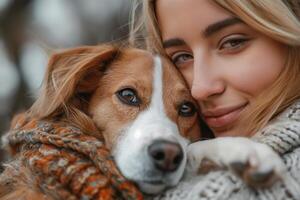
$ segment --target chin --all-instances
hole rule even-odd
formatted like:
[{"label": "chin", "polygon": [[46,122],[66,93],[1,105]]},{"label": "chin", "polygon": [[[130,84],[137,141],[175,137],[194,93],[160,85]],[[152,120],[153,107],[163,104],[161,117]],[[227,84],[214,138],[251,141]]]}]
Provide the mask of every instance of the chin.
[{"label": "chin", "polygon": [[233,126],[229,127],[215,128],[211,128],[211,129],[213,132],[215,137],[229,137],[242,136],[242,132],[241,131],[237,131],[239,130]]}]

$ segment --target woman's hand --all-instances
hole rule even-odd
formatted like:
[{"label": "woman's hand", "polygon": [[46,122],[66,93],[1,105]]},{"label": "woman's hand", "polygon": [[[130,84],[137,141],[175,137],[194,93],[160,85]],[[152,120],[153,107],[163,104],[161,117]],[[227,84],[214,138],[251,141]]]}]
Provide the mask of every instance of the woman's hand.
[{"label": "woman's hand", "polygon": [[251,139],[240,137],[221,137],[219,138],[192,143],[188,148],[188,159],[187,170],[190,171],[199,173],[200,172],[207,171],[218,168],[226,168],[231,170],[245,181],[249,185],[255,187],[264,187],[269,186],[275,182],[278,178],[282,177],[286,170],[285,166],[281,158],[267,145],[252,141]]}]

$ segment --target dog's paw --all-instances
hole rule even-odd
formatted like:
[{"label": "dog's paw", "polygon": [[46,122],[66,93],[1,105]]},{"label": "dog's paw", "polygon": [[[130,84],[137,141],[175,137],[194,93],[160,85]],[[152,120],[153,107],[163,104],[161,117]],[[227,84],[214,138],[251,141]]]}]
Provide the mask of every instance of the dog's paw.
[{"label": "dog's paw", "polygon": [[224,138],[220,138],[194,143],[188,147],[188,170],[206,172],[212,169],[221,168],[228,168],[241,177],[248,185],[256,187],[263,187],[271,185],[273,183],[285,173],[285,166],[279,155],[274,152],[270,147],[264,144],[258,143],[246,138],[237,138],[228,137]]}]

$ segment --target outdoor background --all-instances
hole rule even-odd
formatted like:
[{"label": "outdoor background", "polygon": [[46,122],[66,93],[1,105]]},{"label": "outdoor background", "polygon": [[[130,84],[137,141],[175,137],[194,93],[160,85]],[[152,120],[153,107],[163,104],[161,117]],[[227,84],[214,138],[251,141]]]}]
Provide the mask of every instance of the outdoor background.
[{"label": "outdoor background", "polygon": [[[93,45],[108,41],[125,40],[128,35],[128,26],[129,14],[131,7],[130,0],[0,0],[0,136],[8,130],[10,120],[14,114],[26,110],[32,103],[37,95],[38,89],[41,83],[47,62],[48,56],[53,50],[58,49],[73,47],[81,45]],[[4,152],[0,150],[0,163],[4,160],[6,156]]]}]

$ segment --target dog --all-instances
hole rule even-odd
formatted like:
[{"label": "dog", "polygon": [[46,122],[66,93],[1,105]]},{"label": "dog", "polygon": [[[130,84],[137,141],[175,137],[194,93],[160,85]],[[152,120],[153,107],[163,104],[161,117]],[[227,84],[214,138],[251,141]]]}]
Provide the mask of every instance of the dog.
[{"label": "dog", "polygon": [[[198,122],[197,105],[190,94],[189,89],[180,74],[167,59],[142,50],[131,48],[121,48],[111,45],[102,45],[98,46],[87,46],[71,49],[52,55],[49,62],[40,95],[30,110],[31,115],[38,118],[51,118],[64,115],[66,121],[97,137],[104,137],[106,146],[110,149],[117,165],[124,176],[138,184],[142,191],[149,193],[157,193],[168,187],[176,185],[182,176],[186,163],[187,158],[186,150],[189,143],[200,138],[200,132]],[[101,136],[93,133],[101,131]],[[74,113],[70,116],[66,113]]]},{"label": "dog", "polygon": [[[62,116],[70,123],[75,124],[87,133],[97,137],[104,137],[106,145],[110,150],[120,171],[126,178],[135,182],[144,193],[151,194],[158,194],[167,188],[175,186],[183,176],[187,163],[187,158],[189,157],[191,169],[196,172],[200,165],[203,158],[207,158],[220,165],[225,165],[229,166],[240,158],[239,150],[234,154],[227,153],[232,147],[231,142],[226,142],[221,146],[223,138],[216,141],[212,140],[199,145],[188,145],[200,139],[201,135],[199,124],[198,107],[191,95],[188,87],[181,75],[168,59],[158,55],[154,55],[146,51],[128,47],[121,48],[110,45],[100,45],[98,46],[85,46],[67,50],[54,54],[50,59],[40,95],[30,110],[31,115],[40,118],[48,118]],[[254,148],[254,150],[266,152],[262,160],[271,155],[274,157],[271,151],[260,148]],[[242,159],[245,163],[248,154],[252,154],[253,148],[248,148]],[[238,148],[245,148],[245,143],[238,143]],[[36,196],[41,195],[35,189]],[[278,165],[271,164],[272,169]],[[101,132],[101,136],[94,133]]]}]

